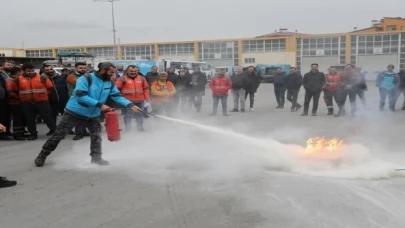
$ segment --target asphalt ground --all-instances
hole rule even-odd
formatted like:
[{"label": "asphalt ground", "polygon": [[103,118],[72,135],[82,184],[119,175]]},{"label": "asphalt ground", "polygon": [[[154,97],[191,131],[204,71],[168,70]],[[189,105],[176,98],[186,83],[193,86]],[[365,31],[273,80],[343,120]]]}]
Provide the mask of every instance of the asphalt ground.
[{"label": "asphalt ground", "polygon": [[[47,128],[42,124],[38,125],[41,139],[30,142],[0,142],[0,175],[19,181],[17,187],[0,189],[0,227],[9,228],[21,227],[28,228],[60,227],[89,228],[95,227],[178,228],[269,228],[336,227],[375,228],[379,227],[400,228],[405,227],[404,177],[388,169],[405,167],[404,152],[404,137],[405,111],[389,112],[378,112],[378,92],[370,83],[367,98],[367,109],[357,102],[360,110],[357,117],[346,116],[341,118],[327,116],[326,105],[320,100],[318,116],[301,117],[299,112],[290,112],[288,101],[284,110],[277,109],[272,84],[262,84],[256,96],[255,112],[232,113],[227,117],[219,115],[215,117],[208,116],[212,109],[212,98],[207,91],[201,113],[180,114],[177,118],[201,124],[206,127],[213,126],[234,131],[203,129],[161,119],[150,118],[145,120],[146,132],[123,134],[120,142],[109,142],[104,135],[103,147],[104,157],[112,163],[107,167],[98,167],[90,164],[88,137],[79,141],[73,141],[71,136],[67,136],[47,161],[46,166],[39,168],[34,167],[33,161],[46,139]],[[288,152],[284,144],[296,144],[290,148],[302,149],[308,138],[317,136],[342,138],[348,147],[348,159],[338,167],[334,164],[305,162],[289,163],[283,160],[283,154]],[[232,96],[228,100],[228,110],[232,109]],[[303,103],[304,90],[300,92],[299,102]],[[402,101],[400,97],[397,108],[401,107]],[[346,109],[350,110],[348,103]]]}]

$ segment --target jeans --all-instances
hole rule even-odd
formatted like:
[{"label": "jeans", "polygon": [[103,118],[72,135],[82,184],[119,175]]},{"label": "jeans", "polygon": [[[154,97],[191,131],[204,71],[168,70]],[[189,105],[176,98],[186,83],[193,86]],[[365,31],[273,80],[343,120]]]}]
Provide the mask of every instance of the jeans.
[{"label": "jeans", "polygon": [[[131,131],[131,125],[132,117],[135,116],[135,118],[137,125],[137,129],[139,130],[143,128],[143,114],[140,112],[134,113],[131,108],[125,108],[124,111],[124,120],[125,126],[127,131]],[[137,102],[133,104],[143,110],[144,106],[144,102]]]},{"label": "jeans", "polygon": [[385,101],[388,95],[389,104],[389,108],[392,112],[393,111],[395,110],[396,96],[396,89],[389,89],[379,88],[380,98],[380,110],[383,110],[385,105]]},{"label": "jeans", "polygon": [[348,95],[351,106],[351,112],[353,116],[355,114],[357,110],[356,99],[357,94],[357,90],[348,89],[344,89],[338,92],[340,93],[339,98],[340,102],[339,103],[340,107],[339,108],[339,114],[345,113],[345,105],[347,97]]},{"label": "jeans", "polygon": [[234,105],[234,109],[237,110],[239,109],[239,103],[240,101],[242,111],[243,110],[245,110],[246,103],[245,96],[245,89],[232,89],[231,91],[233,98]]},{"label": "jeans", "polygon": [[297,102],[298,96],[300,89],[295,90],[295,89],[291,90],[288,90],[287,93],[287,100],[291,102],[292,104],[291,110],[296,110],[294,109],[299,108],[302,106],[298,103]]},{"label": "jeans", "polygon": [[313,97],[313,104],[312,113],[314,113],[314,115],[317,111],[320,97],[321,91],[314,91],[306,90],[305,92],[304,109],[303,113],[306,114],[308,114],[309,109],[309,105]]},{"label": "jeans", "polygon": [[201,109],[202,103],[202,99],[204,92],[205,91],[192,91],[190,97],[189,96],[190,101],[189,99],[189,104],[190,106],[194,104],[195,107],[197,111],[200,111]]},{"label": "jeans", "polygon": [[250,102],[250,106],[251,110],[254,106],[254,104],[255,92],[250,91],[246,91],[245,94],[245,101],[247,98],[249,94]]},{"label": "jeans", "polygon": [[278,106],[279,107],[284,107],[285,101],[285,94],[286,90],[285,87],[274,87],[274,91],[276,99]]},{"label": "jeans", "polygon": [[213,95],[213,112],[211,113],[216,114],[217,112],[219,101],[220,100],[221,100],[222,108],[222,110],[224,114],[227,113],[227,100],[228,96],[226,95]]}]

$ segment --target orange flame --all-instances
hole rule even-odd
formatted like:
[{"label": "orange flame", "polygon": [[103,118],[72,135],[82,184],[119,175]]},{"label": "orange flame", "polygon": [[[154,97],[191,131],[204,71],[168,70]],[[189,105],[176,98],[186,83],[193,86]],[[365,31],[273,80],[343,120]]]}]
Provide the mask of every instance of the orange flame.
[{"label": "orange flame", "polygon": [[325,139],[325,137],[314,137],[316,138],[311,138],[307,140],[307,144],[306,151],[308,153],[313,153],[331,152],[335,151],[339,149],[343,143],[343,140],[338,139],[334,138],[329,140]]}]

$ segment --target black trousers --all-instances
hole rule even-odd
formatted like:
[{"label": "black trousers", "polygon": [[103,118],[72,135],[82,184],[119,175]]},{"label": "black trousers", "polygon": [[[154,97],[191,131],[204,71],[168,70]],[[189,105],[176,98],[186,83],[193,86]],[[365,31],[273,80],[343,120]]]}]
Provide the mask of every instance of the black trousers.
[{"label": "black trousers", "polygon": [[91,142],[90,147],[90,157],[100,158],[102,153],[101,146],[102,141],[101,134],[101,126],[99,118],[91,119],[82,119],[75,116],[69,113],[65,113],[55,132],[45,143],[42,148],[41,152],[48,155],[55,150],[58,145],[64,138],[77,124],[81,124],[88,128],[90,132],[90,138]]},{"label": "black trousers", "polygon": [[340,101],[339,92],[337,91],[330,91],[324,90],[324,100],[326,104],[328,111],[328,113],[333,113],[334,111],[333,101],[334,99],[339,108],[340,106]]},{"label": "black trousers", "polygon": [[12,119],[12,124],[13,132],[14,136],[24,136],[24,118],[22,110],[20,105],[12,105],[8,106],[10,107]]},{"label": "black trousers", "polygon": [[250,91],[246,91],[245,94],[245,101],[249,95],[250,101],[250,108],[253,108],[254,106],[254,104],[255,92]]},{"label": "black trousers", "polygon": [[62,115],[64,114],[64,110],[67,103],[62,101],[63,102],[55,103],[50,103],[51,108],[52,112],[52,117],[55,123],[57,123],[57,117],[59,113]]},{"label": "black trousers", "polygon": [[308,114],[309,108],[310,103],[313,98],[313,104],[312,113],[316,113],[318,108],[320,96],[321,94],[321,90],[319,91],[314,91],[306,90],[305,93],[304,107],[304,111],[302,111],[306,114]]},{"label": "black trousers", "polygon": [[31,135],[36,136],[37,134],[36,124],[35,117],[36,119],[36,114],[39,113],[41,117],[42,118],[49,129],[50,130],[55,130],[56,128],[56,124],[53,119],[51,107],[48,101],[45,101],[41,102],[23,102],[21,103],[21,107],[27,126],[28,130]]},{"label": "black trousers", "polygon": [[300,89],[296,89],[298,90],[288,90],[287,93],[287,100],[292,103],[291,110],[295,110],[297,108],[301,107],[301,106],[297,101]]}]

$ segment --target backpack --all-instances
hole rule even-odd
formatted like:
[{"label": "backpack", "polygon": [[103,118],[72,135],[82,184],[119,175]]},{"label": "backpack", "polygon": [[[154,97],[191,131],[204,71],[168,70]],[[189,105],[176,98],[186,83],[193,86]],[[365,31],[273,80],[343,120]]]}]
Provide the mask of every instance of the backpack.
[{"label": "backpack", "polygon": [[[48,78],[48,77],[44,75],[40,75],[41,77],[41,79],[40,79],[43,85],[46,87],[46,81]],[[14,79],[14,83],[18,86],[16,87],[19,87],[19,75],[18,77]]]}]

